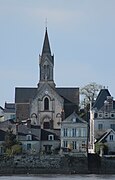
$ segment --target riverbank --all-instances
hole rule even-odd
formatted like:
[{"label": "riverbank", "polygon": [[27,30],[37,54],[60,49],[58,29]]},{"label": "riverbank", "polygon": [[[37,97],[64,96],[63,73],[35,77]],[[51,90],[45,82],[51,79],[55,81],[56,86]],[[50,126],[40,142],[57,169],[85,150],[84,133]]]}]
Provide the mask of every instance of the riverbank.
[{"label": "riverbank", "polygon": [[115,159],[113,158],[102,158],[98,156],[90,155],[87,157],[75,157],[67,155],[65,156],[54,155],[46,156],[40,156],[40,157],[36,155],[17,155],[19,156],[8,157],[2,156],[4,157],[0,157],[0,175],[4,175],[21,174],[94,174],[115,174]]}]

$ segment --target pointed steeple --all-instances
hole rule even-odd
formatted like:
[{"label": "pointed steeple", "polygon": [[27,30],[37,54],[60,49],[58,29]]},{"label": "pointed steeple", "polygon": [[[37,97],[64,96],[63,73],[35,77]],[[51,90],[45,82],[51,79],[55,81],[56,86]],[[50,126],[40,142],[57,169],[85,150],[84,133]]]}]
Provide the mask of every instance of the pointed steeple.
[{"label": "pointed steeple", "polygon": [[48,83],[51,87],[55,88],[54,77],[53,79],[54,69],[54,55],[51,55],[51,52],[49,40],[47,30],[47,26],[46,28],[45,35],[43,44],[42,53],[39,57],[39,61],[40,73],[40,79],[38,84],[38,88],[39,87],[45,83]]},{"label": "pointed steeple", "polygon": [[50,45],[47,31],[47,27],[46,26],[45,36],[43,45],[42,54],[42,55],[45,54],[50,54],[51,55]]}]

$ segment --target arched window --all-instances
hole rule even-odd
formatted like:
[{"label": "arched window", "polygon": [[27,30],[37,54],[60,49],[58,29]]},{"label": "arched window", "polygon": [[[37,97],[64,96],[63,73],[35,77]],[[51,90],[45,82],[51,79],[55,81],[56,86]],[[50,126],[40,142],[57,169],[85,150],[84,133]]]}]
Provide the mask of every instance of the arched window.
[{"label": "arched window", "polygon": [[46,97],[44,100],[44,110],[49,110],[49,99]]}]

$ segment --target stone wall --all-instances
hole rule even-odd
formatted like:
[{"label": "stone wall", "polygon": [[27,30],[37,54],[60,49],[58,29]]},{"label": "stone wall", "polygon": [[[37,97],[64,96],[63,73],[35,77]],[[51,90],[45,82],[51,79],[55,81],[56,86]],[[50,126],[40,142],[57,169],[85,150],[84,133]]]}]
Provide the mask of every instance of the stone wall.
[{"label": "stone wall", "polygon": [[115,157],[100,157],[99,155],[95,154],[88,154],[88,169],[89,173],[100,174],[115,174]]},{"label": "stone wall", "polygon": [[[94,156],[90,157],[90,159],[85,157],[76,157],[67,155],[63,156],[56,155],[42,156],[28,155],[20,155],[22,156],[18,156],[10,157],[11,158],[1,156],[0,159],[0,175],[15,174],[76,174],[85,174],[89,173],[100,174],[115,174],[115,158],[95,157],[94,159]],[[90,166],[89,164],[90,162]]]},{"label": "stone wall", "polygon": [[114,158],[112,157],[102,157],[101,162],[101,172],[104,174],[115,174],[115,156]]},{"label": "stone wall", "polygon": [[0,174],[28,174],[26,173],[35,174],[42,174],[40,173],[47,174],[52,173],[62,174],[81,173],[88,173],[87,158],[83,157],[78,157],[80,158],[68,156],[61,156],[57,155],[49,156],[32,156],[34,155],[28,156],[24,155],[22,156],[16,156],[8,158],[6,157],[1,157],[0,162]]}]

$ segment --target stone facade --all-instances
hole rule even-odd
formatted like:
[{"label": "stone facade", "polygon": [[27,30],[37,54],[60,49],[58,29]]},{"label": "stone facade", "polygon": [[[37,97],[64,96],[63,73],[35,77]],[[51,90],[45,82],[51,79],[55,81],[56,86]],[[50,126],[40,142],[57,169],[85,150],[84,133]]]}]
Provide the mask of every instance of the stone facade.
[{"label": "stone facade", "polygon": [[[32,114],[37,114],[36,123],[42,126],[40,127],[43,128],[45,122],[51,124],[52,122],[52,128],[57,129],[61,128],[60,127],[59,123],[58,125],[59,117],[58,119],[57,114],[61,113],[61,112],[63,108],[63,99],[57,94],[55,90],[51,88],[48,84],[45,84],[42,88],[38,89],[38,93],[36,97],[35,97],[31,103],[30,110],[30,117],[32,117]],[[45,107],[45,105],[48,105],[48,107]],[[32,123],[34,123],[33,120]],[[45,101],[47,100],[48,102]]]},{"label": "stone facade", "polygon": [[70,149],[70,152],[77,155],[78,156],[87,156],[87,149],[88,135],[87,137],[88,131],[88,126],[87,122],[86,122],[82,119],[74,112],[73,114],[72,114],[61,123],[61,147],[63,151],[66,148]]}]

